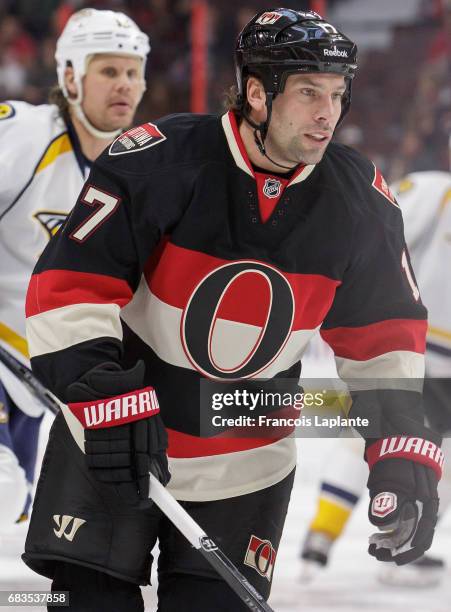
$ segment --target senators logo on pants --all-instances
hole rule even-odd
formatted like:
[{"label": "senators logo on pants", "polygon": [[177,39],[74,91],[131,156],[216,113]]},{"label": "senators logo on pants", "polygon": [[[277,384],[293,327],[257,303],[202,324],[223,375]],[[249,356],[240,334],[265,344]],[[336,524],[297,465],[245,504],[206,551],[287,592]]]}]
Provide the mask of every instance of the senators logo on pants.
[{"label": "senators logo on pants", "polygon": [[269,581],[271,581],[276,555],[276,551],[269,540],[262,540],[256,536],[252,535],[245,555],[244,564],[254,568],[258,573]]}]

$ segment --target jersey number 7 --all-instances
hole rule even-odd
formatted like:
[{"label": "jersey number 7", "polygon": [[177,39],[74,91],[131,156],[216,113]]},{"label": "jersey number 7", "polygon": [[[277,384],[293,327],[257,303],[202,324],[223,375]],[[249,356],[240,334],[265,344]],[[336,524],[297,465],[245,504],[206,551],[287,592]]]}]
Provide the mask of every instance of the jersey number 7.
[{"label": "jersey number 7", "polygon": [[69,235],[75,242],[83,242],[97,230],[114,212],[120,203],[120,199],[91,185],[88,185],[84,195],[81,199],[82,202],[92,207],[97,207],[91,215]]}]

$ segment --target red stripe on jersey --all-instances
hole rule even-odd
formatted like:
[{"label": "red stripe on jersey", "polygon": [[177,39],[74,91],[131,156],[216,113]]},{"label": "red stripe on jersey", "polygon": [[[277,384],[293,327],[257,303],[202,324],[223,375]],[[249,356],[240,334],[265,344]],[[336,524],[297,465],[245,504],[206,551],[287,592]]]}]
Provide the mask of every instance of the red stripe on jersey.
[{"label": "red stripe on jersey", "polygon": [[189,458],[211,456],[249,450],[262,447],[273,443],[286,436],[281,436],[278,438],[256,438],[222,437],[218,436],[205,438],[182,433],[172,429],[167,428],[168,438],[168,456],[174,458]]},{"label": "red stripe on jersey", "polygon": [[332,348],[336,356],[356,360],[367,360],[392,351],[410,351],[422,354],[425,352],[425,342],[427,326],[426,320],[392,319],[358,327],[340,327],[321,331],[321,336]]},{"label": "red stripe on jersey", "polygon": [[101,304],[106,303],[114,303],[121,307],[125,306],[131,299],[134,294],[126,281],[109,276],[90,273],[61,270],[50,270],[32,275],[28,289],[26,300],[26,316],[28,317],[65,306],[83,303]]},{"label": "red stripe on jersey", "polygon": [[[288,405],[266,414],[267,421],[260,425],[258,423],[240,426],[233,425],[230,429],[226,430],[215,436],[207,437],[200,437],[183,433],[167,428],[168,436],[168,456],[175,458],[188,458],[217,455],[249,450],[262,447],[271,444],[288,436],[293,433],[300,411]],[[254,419],[258,422],[258,416]],[[221,418],[218,414],[214,416]]]},{"label": "red stripe on jersey", "polygon": [[[166,246],[156,269],[151,273],[145,273],[147,282],[153,294],[162,301],[177,308],[184,309],[198,284],[212,272],[220,267],[234,262],[176,246],[169,242]],[[286,273],[278,270],[290,284],[295,299],[295,315],[293,325],[293,331],[301,329],[314,329],[322,322],[332,303],[336,289],[340,282],[321,275]],[[219,315],[222,319],[259,326],[264,325],[267,318],[268,308],[268,286],[262,275],[250,271],[236,279],[231,285],[221,301]],[[269,264],[255,260],[255,263]]]}]

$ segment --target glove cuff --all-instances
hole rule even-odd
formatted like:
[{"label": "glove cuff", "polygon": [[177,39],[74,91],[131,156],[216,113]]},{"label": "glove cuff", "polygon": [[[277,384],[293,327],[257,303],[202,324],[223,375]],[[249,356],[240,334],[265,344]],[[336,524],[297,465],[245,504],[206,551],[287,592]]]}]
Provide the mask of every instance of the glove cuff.
[{"label": "glove cuff", "polygon": [[85,429],[96,429],[113,427],[128,423],[153,416],[159,413],[160,409],[155,391],[153,387],[146,387],[141,389],[123,394],[104,399],[72,403],[68,403],[68,407]]},{"label": "glove cuff", "polygon": [[423,438],[408,436],[393,436],[378,440],[367,448],[365,454],[366,459],[371,470],[374,464],[382,460],[398,458],[405,459],[428,466],[433,469],[439,481],[441,477],[444,460],[444,454],[440,447],[433,442]]}]

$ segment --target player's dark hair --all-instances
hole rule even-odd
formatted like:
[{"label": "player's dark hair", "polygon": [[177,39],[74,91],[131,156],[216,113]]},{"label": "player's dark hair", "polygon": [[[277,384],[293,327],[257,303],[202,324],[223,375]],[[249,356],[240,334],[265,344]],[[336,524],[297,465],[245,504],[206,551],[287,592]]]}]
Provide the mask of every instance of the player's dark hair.
[{"label": "player's dark hair", "polygon": [[[223,106],[226,111],[231,111],[235,113],[240,120],[245,113],[249,114],[251,111],[250,105],[248,104],[247,100],[243,100],[238,88],[237,85],[232,85],[224,94]],[[263,82],[260,76],[254,73],[253,74],[249,73],[243,78],[243,87],[245,92],[246,90],[248,81],[250,76],[257,78]]]},{"label": "player's dark hair", "polygon": [[62,90],[57,84],[50,89],[48,97],[48,102],[51,104],[55,104],[57,107],[60,115],[66,123],[70,118],[69,108],[69,104]]}]

